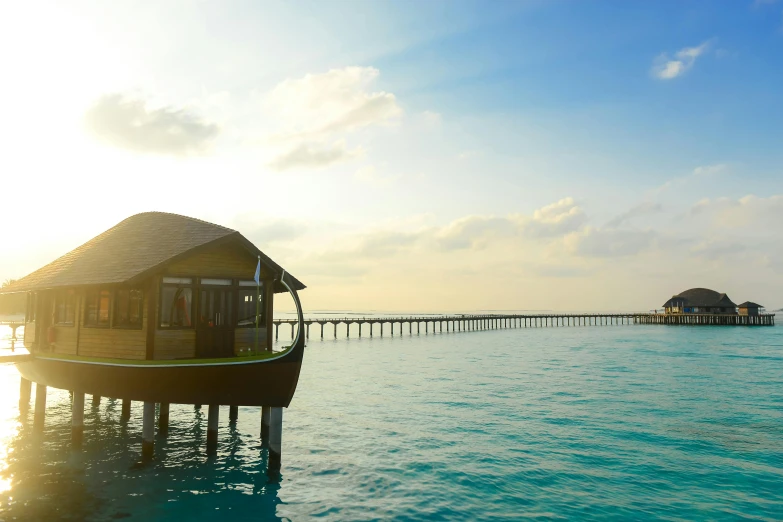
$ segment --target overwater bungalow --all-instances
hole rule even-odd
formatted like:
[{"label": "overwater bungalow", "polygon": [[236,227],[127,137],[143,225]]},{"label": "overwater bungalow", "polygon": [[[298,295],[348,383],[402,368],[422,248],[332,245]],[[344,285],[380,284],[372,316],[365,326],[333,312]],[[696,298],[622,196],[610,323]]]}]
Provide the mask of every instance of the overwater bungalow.
[{"label": "overwater bungalow", "polygon": [[737,305],[724,293],[720,293],[716,291],[704,288],[694,288],[685,291],[673,296],[662,305],[666,314],[737,314]]},{"label": "overwater bungalow", "polygon": [[738,311],[739,315],[755,316],[759,316],[759,310],[765,308],[761,305],[748,301],[747,301],[738,305]]},{"label": "overwater bungalow", "polygon": [[[304,351],[303,318],[297,291],[306,288],[237,231],[189,217],[166,213],[150,212],[132,216],[72,251],[2,289],[0,293],[27,293],[24,344],[32,356],[16,365],[24,379],[47,386],[96,395],[161,404],[170,403],[287,407],[295,392]],[[297,308],[299,329],[292,345],[281,352],[272,352],[272,314],[275,293],[290,292]]]}]

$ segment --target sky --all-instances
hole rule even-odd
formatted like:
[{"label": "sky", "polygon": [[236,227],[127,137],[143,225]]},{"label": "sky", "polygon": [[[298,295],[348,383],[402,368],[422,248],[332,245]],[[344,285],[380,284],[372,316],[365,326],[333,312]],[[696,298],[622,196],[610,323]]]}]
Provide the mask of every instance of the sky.
[{"label": "sky", "polygon": [[6,6],[0,22],[1,203],[0,279],[22,277],[135,213],[154,210],[187,215],[236,229],[309,286],[301,295],[305,309],[440,312],[487,310],[650,310],[689,287],[707,287],[726,293],[737,303],[750,299],[772,309],[783,305],[783,0],[625,2],[621,1],[415,2],[195,1],[17,2]]}]

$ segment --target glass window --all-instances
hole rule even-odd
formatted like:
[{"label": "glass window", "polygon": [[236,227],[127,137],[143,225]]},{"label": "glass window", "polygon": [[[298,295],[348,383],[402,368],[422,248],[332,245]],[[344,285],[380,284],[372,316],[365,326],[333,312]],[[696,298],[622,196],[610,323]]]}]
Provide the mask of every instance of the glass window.
[{"label": "glass window", "polygon": [[70,326],[74,326],[76,296],[74,290],[68,290],[64,291],[60,291],[55,294],[55,319],[54,323],[57,325]]},{"label": "glass window", "polygon": [[229,286],[233,283],[231,279],[216,279],[202,278],[200,281],[202,285],[218,285]]},{"label": "glass window", "polygon": [[253,287],[239,287],[238,292],[239,298],[237,324],[238,327],[255,327],[256,323],[256,312],[258,308],[258,326],[265,326],[265,315],[263,297],[263,283],[258,294],[253,281]]},{"label": "glass window", "polygon": [[163,284],[180,284],[187,285],[192,284],[193,281],[192,278],[176,277],[163,277]]},{"label": "glass window", "polygon": [[26,322],[35,322],[36,316],[36,300],[37,294],[33,292],[28,293],[27,305]]},{"label": "glass window", "polygon": [[110,290],[100,289],[98,290],[91,290],[86,292],[85,305],[85,326],[90,326],[109,327]]},{"label": "glass window", "polygon": [[114,326],[122,328],[142,328],[143,301],[143,292],[139,289],[118,289],[115,293],[114,316]]},{"label": "glass window", "polygon": [[188,328],[192,327],[193,298],[193,288],[186,286],[176,286],[163,284],[161,288],[161,297],[160,322],[159,324],[161,328]]}]

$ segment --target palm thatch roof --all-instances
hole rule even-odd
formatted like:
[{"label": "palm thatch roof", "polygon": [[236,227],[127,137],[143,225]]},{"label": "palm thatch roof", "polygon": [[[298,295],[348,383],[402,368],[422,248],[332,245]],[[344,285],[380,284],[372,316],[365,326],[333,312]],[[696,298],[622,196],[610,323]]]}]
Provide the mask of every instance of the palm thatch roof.
[{"label": "palm thatch roof", "polygon": [[[174,214],[158,212],[145,212],[130,217],[49,264],[1,289],[0,293],[10,293],[72,286],[131,283],[138,282],[160,271],[168,264],[188,256],[203,248],[207,248],[231,241],[239,241],[251,254],[260,256],[262,264],[274,274],[279,277],[283,269],[235,230],[193,218]],[[294,278],[294,284],[297,290],[305,288],[303,284]],[[279,292],[285,291],[281,284],[274,291]]]},{"label": "palm thatch roof", "polygon": [[736,306],[726,294],[704,288],[692,288],[674,296],[663,305],[664,308],[675,307],[714,307],[731,308]]}]

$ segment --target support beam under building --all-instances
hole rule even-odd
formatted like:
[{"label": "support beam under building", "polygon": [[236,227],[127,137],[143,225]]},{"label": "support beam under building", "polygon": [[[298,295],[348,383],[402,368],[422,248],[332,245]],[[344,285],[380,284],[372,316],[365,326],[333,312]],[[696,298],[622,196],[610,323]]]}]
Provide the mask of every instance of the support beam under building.
[{"label": "support beam under building", "polygon": [[275,473],[279,472],[281,465],[282,422],[283,420],[283,407],[272,407],[270,413],[269,440],[269,446],[268,469],[269,473]]},{"label": "support beam under building", "polygon": [[154,432],[155,410],[155,402],[144,402],[143,409],[142,443],[142,457],[144,460],[148,460],[152,458],[154,453]]},{"label": "support beam under building", "polygon": [[218,434],[219,414],[219,405],[211,404],[208,408],[208,418],[207,441],[207,454],[214,455],[217,451]]},{"label": "support beam under building", "polygon": [[166,436],[168,434],[169,424],[169,419],[170,407],[169,403],[160,403],[159,408],[158,432]]},{"label": "support beam under building", "polygon": [[83,392],[73,392],[72,407],[72,448],[81,448],[83,441],[84,419],[84,409],[85,397]]},{"label": "support beam under building", "polygon": [[40,432],[43,431],[45,421],[46,399],[47,387],[37,382],[36,387],[35,407],[34,414],[34,431]]}]

